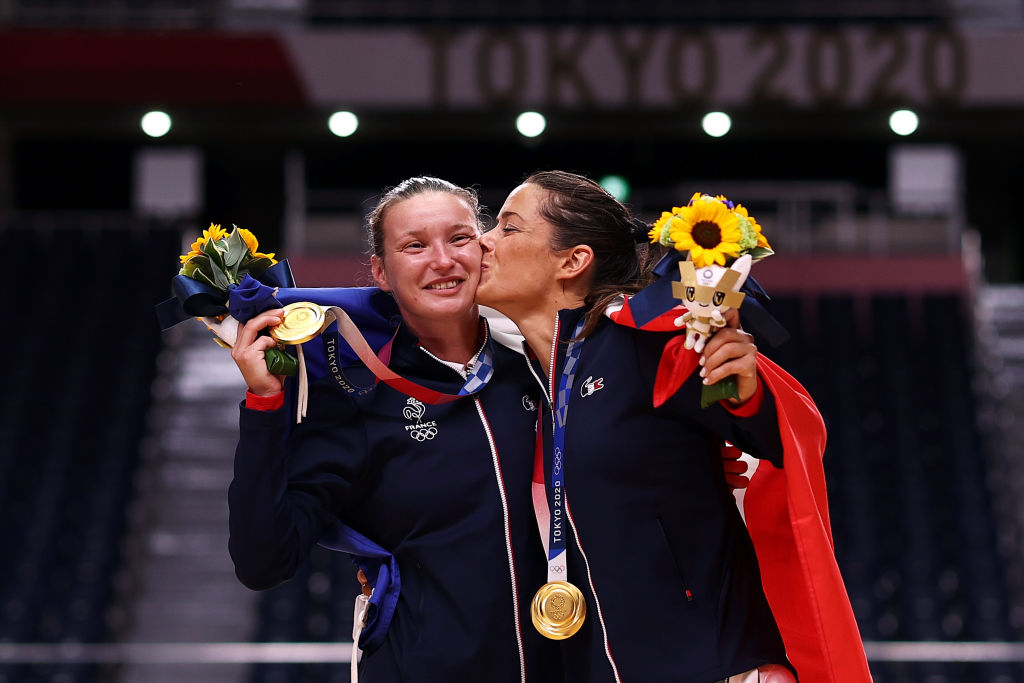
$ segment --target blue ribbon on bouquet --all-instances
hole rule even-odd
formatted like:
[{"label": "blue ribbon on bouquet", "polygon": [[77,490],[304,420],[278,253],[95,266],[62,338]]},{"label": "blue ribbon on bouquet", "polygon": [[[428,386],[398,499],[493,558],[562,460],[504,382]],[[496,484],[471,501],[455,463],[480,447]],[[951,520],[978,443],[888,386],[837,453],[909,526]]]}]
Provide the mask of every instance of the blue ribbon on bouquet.
[{"label": "blue ribbon on bouquet", "polygon": [[[237,288],[243,288],[243,292],[252,290],[256,287],[250,283],[262,285],[272,292],[275,287],[295,287],[295,280],[287,260],[281,260],[254,278],[247,274],[240,285],[229,287],[227,292],[187,276],[179,274],[172,278],[171,287],[173,296],[156,305],[156,314],[162,330],[166,330],[190,318],[199,317],[215,317],[229,313],[231,295]],[[275,301],[267,301],[264,310],[281,306]],[[261,289],[259,295],[264,296]]]},{"label": "blue ribbon on bouquet", "polygon": [[[637,328],[641,328],[653,320],[681,303],[673,294],[672,281],[680,282],[681,276],[678,265],[686,257],[685,253],[674,250],[661,258],[653,270],[656,280],[628,299],[628,304]],[[739,310],[743,328],[766,342],[773,347],[778,347],[790,337],[789,333],[765,307],[770,298],[763,288],[752,276],[748,276],[740,291],[748,294]]]},{"label": "blue ribbon on bouquet", "polygon": [[[401,320],[397,305],[392,296],[376,287],[344,287],[298,288],[287,260],[282,260],[256,277],[246,275],[240,284],[229,287],[226,297],[220,290],[184,275],[174,276],[171,285],[174,296],[156,305],[156,313],[162,330],[166,330],[189,318],[229,314],[242,324],[264,311],[301,301],[308,301],[323,306],[337,306],[348,313],[376,353],[392,337]],[[326,359],[319,342],[315,340],[302,345],[310,378],[320,378],[328,373]],[[346,345],[338,351],[342,365],[355,364],[359,358]]]}]

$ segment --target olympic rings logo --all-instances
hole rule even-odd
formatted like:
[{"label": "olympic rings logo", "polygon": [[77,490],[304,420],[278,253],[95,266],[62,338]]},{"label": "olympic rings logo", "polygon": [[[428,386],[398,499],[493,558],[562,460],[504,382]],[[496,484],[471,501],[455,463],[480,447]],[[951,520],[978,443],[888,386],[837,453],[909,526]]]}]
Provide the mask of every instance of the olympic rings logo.
[{"label": "olympic rings logo", "polygon": [[553,565],[549,565],[549,572],[556,574],[561,574],[565,572],[566,568],[561,566]]},{"label": "olympic rings logo", "polygon": [[427,427],[418,429],[410,430],[409,433],[410,437],[420,442],[433,439],[437,434],[437,429],[433,427]]}]

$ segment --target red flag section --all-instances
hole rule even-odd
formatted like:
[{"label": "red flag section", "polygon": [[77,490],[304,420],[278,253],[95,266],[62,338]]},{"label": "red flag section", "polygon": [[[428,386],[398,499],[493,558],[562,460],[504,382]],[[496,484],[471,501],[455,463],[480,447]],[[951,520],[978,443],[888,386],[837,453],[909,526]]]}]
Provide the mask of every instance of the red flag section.
[{"label": "red flag section", "polygon": [[[872,681],[859,630],[834,553],[822,460],[826,441],[825,425],[812,399],[799,382],[763,355],[758,354],[758,371],[764,385],[774,396],[784,454],[784,469],[778,469],[765,461],[757,468],[747,488],[744,501],[746,522],[758,557],[765,593],[782,635],[789,658],[801,680],[816,683],[856,683]],[[683,347],[685,339],[679,335],[666,343],[657,372],[653,399],[655,407],[665,402],[697,367],[699,354]],[[627,305],[611,316],[616,323],[636,327]],[[674,320],[679,311],[670,311],[643,329]]]},{"label": "red flag section", "polygon": [[607,312],[609,318],[618,324],[628,327],[650,331],[676,331],[680,329],[674,322],[677,318],[685,313],[685,309],[681,306],[677,306],[666,311],[643,326],[638,328],[633,317],[628,298],[620,310]]},{"label": "red flag section", "polygon": [[656,376],[653,394],[653,407],[659,407],[674,395],[698,365],[700,356],[694,350],[685,348],[685,336],[679,335],[668,341],[664,347]]},{"label": "red flag section", "polygon": [[826,439],[825,425],[809,394],[796,380],[770,360],[758,354],[758,372],[775,399],[784,452],[784,467],[780,470],[765,462],[755,470],[744,500],[747,524],[758,558],[765,592],[783,637],[788,655],[802,681],[849,683],[872,680],[855,617],[834,555],[822,461]]}]

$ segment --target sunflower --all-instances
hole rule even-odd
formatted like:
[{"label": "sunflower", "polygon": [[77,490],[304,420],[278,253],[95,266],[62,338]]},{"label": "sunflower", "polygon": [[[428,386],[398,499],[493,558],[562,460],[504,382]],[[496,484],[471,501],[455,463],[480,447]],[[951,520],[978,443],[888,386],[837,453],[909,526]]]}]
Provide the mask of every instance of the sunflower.
[{"label": "sunflower", "polygon": [[181,263],[185,263],[192,257],[202,254],[202,247],[209,241],[215,242],[224,238],[227,236],[227,231],[222,228],[219,224],[211,224],[207,230],[204,230],[202,236],[191,244],[189,253],[179,256]]},{"label": "sunflower", "polygon": [[669,226],[670,236],[677,250],[688,251],[696,267],[703,267],[715,263],[725,266],[727,256],[738,257],[740,250],[739,242],[742,238],[738,217],[723,203],[711,196],[703,196],[690,201],[690,206],[682,207],[677,215],[679,220],[671,221]]},{"label": "sunflower", "polygon": [[274,259],[275,253],[263,254],[257,251],[258,245],[258,241],[251,231],[236,227],[235,228],[239,233],[246,246],[249,250],[253,258],[267,258],[276,263],[276,260]]},{"label": "sunflower", "polygon": [[659,243],[665,246],[673,246],[669,233],[669,225],[682,211],[682,207],[673,207],[672,212],[662,212],[661,217],[656,220],[648,234],[649,239],[653,243]]}]

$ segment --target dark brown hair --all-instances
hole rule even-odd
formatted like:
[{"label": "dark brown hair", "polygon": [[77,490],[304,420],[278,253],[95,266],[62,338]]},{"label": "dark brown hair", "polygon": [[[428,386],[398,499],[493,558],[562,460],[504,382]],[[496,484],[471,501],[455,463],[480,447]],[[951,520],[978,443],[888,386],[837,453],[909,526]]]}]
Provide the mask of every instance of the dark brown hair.
[{"label": "dark brown hair", "polygon": [[418,195],[433,192],[451,194],[466,202],[472,210],[479,230],[482,225],[483,216],[477,193],[471,188],[466,188],[436,177],[426,176],[408,178],[382,194],[373,210],[367,215],[367,233],[371,254],[384,260],[384,238],[383,223],[387,212],[398,203]]},{"label": "dark brown hair", "polygon": [[552,226],[551,248],[558,252],[583,243],[594,251],[594,262],[590,269],[589,291],[584,301],[587,308],[582,336],[586,336],[594,330],[605,309],[618,295],[634,293],[650,282],[655,251],[637,243],[638,234],[648,228],[631,216],[630,210],[594,181],[580,175],[563,171],[543,171],[529,176],[523,183],[534,184],[548,192],[540,204],[540,213]]}]

